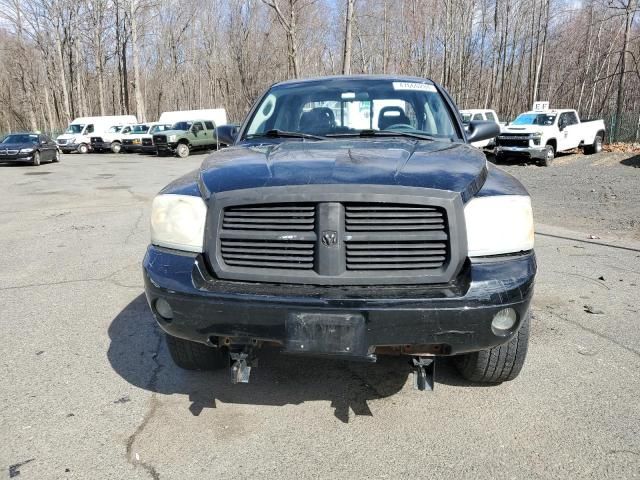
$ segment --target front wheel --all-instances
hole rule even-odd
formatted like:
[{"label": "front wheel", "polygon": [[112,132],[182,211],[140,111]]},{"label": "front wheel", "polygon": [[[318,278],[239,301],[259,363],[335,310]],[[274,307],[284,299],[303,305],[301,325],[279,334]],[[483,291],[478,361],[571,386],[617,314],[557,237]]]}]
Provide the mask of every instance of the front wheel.
[{"label": "front wheel", "polygon": [[59,163],[61,158],[61,155],[59,150],[56,150],[55,155],[53,161],[55,163]]},{"label": "front wheel", "polygon": [[32,165],[35,166],[39,166],[41,163],[40,152],[36,151],[35,151],[33,155],[32,161]]},{"label": "front wheel", "polygon": [[553,161],[555,157],[555,150],[553,146],[554,145],[546,145],[545,150],[545,154],[544,159],[541,160],[540,163],[543,166],[550,166]]},{"label": "front wheel", "polygon": [[455,358],[456,366],[463,377],[470,381],[486,383],[499,383],[515,379],[522,369],[527,353],[529,336],[530,316],[527,312],[517,333],[508,343],[486,350],[465,354]]},{"label": "front wheel", "polygon": [[120,153],[122,149],[120,142],[115,142],[115,141],[111,143],[110,148],[113,153]]},{"label": "front wheel", "polygon": [[190,341],[165,334],[165,338],[168,349],[173,361],[178,367],[188,370],[214,370],[229,367],[229,356],[226,349],[222,350],[199,343]]},{"label": "front wheel", "polygon": [[181,143],[177,145],[176,150],[176,155],[180,158],[185,158],[189,156],[190,150],[188,144],[184,143]]},{"label": "front wheel", "polygon": [[77,149],[80,154],[84,154],[88,153],[88,146],[85,144],[80,144]]}]

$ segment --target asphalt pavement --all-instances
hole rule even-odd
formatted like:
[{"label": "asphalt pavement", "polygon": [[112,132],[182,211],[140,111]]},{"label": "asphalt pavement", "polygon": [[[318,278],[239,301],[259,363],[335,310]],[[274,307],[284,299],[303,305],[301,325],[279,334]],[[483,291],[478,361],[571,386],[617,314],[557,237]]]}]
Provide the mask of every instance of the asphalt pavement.
[{"label": "asphalt pavement", "polygon": [[[293,358],[266,351],[249,385],[230,385],[228,372],[198,373],[181,371],[173,365],[144,298],[140,263],[148,241],[149,206],[154,194],[169,181],[199,166],[204,154],[184,159],[128,155],[72,155],[65,155],[60,164],[0,167],[0,478],[45,479],[347,478],[351,479],[396,478],[640,478],[640,242],[637,199],[640,174],[636,159],[606,156],[568,156],[550,168],[514,165],[505,167],[531,190],[537,223],[536,250],[539,262],[529,357],[518,379],[498,386],[481,386],[461,380],[448,360],[437,362],[435,392],[413,391],[410,367],[404,358],[387,358],[374,365]],[[569,179],[586,174],[611,186],[628,222],[609,222],[609,210],[601,201],[601,186]],[[582,184],[574,202],[566,192]],[[562,215],[553,205],[563,205]]]}]

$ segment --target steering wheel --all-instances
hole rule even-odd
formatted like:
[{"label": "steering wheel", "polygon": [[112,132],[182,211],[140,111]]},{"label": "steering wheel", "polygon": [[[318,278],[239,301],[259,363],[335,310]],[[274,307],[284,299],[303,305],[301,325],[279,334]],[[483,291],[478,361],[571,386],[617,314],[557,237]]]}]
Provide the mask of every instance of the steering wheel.
[{"label": "steering wheel", "polygon": [[398,129],[399,130],[415,130],[415,129],[412,125],[400,123],[396,123],[398,124],[393,124],[385,128],[384,130]]}]

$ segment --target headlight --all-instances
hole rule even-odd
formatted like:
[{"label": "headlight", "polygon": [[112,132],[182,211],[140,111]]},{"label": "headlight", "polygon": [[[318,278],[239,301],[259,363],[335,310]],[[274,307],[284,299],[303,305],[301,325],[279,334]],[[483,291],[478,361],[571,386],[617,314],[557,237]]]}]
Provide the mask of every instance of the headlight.
[{"label": "headlight", "polygon": [[171,142],[172,142],[176,141],[177,137],[177,135],[169,135],[168,137],[168,141]]},{"label": "headlight", "polygon": [[529,196],[510,195],[473,198],[464,208],[467,234],[468,257],[505,254],[531,250],[534,245],[534,230],[531,204]]},{"label": "headlight", "polygon": [[151,221],[151,243],[160,246],[194,252],[202,252],[207,208],[204,201],[199,197],[173,194],[163,194],[155,197],[152,204]]},{"label": "headlight", "polygon": [[34,151],[34,149],[32,148],[24,148],[20,150],[20,153],[30,153]]}]

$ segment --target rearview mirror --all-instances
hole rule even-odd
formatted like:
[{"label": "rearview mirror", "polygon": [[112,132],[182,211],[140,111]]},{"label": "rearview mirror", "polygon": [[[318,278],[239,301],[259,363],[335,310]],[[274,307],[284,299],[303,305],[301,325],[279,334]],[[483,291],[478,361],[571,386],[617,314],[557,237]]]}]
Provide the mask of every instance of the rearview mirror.
[{"label": "rearview mirror", "polygon": [[471,121],[467,128],[467,140],[469,143],[476,142],[493,138],[500,134],[500,126],[494,122],[488,121]]}]

